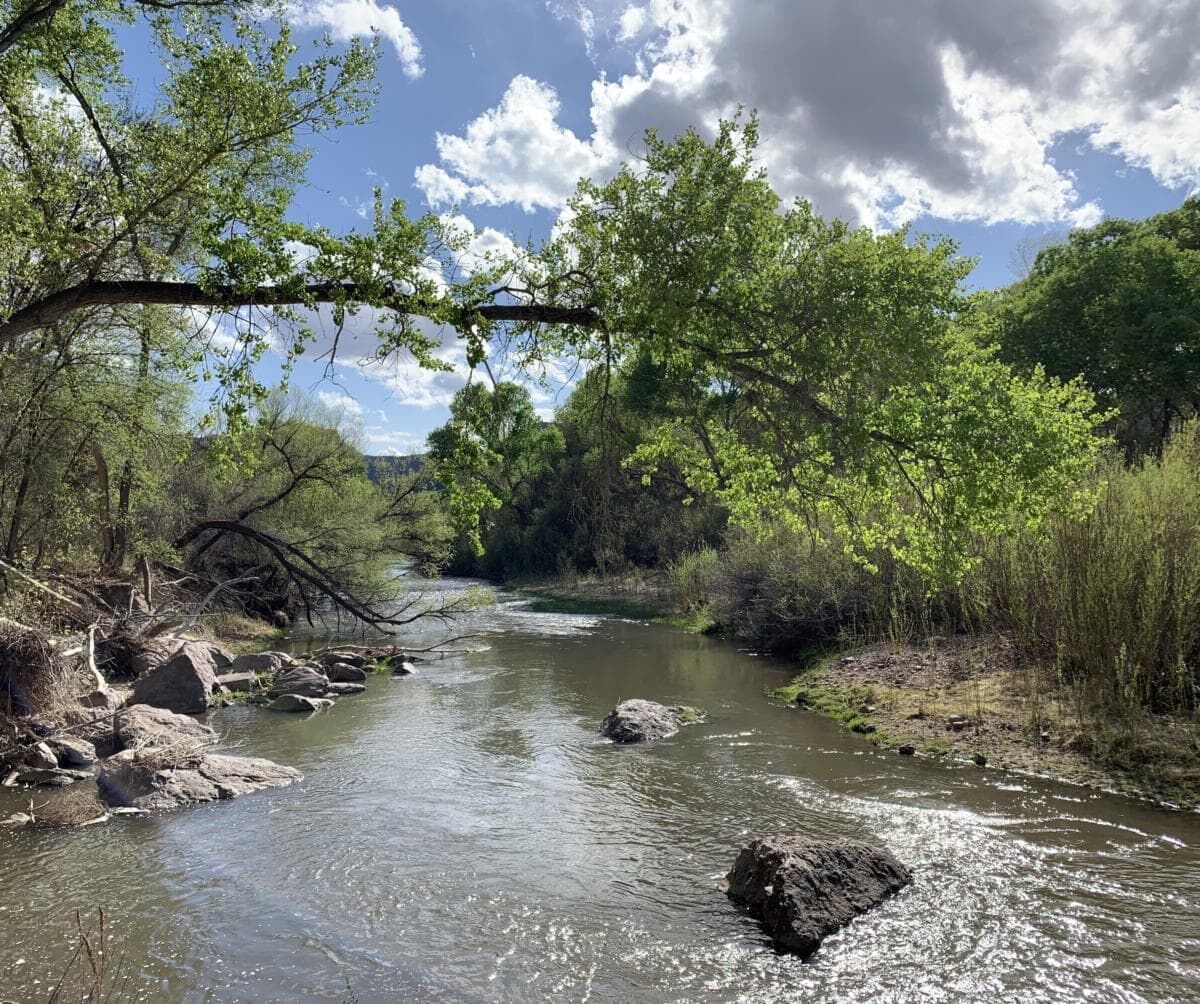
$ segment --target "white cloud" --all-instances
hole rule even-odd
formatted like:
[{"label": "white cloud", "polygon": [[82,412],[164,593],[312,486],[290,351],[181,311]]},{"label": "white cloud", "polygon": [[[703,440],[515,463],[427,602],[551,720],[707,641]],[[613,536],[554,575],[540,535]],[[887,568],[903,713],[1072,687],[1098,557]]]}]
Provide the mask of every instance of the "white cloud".
[{"label": "white cloud", "polygon": [[1102,207],[1081,197],[1074,176],[1054,162],[1056,144],[1079,141],[1149,171],[1160,183],[1187,191],[1200,185],[1200,51],[1192,42],[1200,17],[1200,0],[1153,4],[1122,0],[914,0],[901,12],[869,0],[647,0],[640,4],[593,0],[579,5],[553,4],[551,10],[579,25],[592,42],[640,40],[633,73],[593,81],[590,137],[563,127],[556,93],[524,75],[513,79],[500,104],[470,123],[462,136],[438,136],[439,162],[418,169],[417,183],[433,204],[474,203],[560,208],[580,176],[603,178],[636,147],[646,126],[671,137],[691,125],[709,133],[740,106],[759,111],[763,162],[781,195],[809,197],[821,212],[883,227],[925,214],[959,221],[1088,224],[1100,218]]},{"label": "white cloud", "polygon": [[648,13],[645,7],[630,4],[621,15],[618,25],[617,40],[621,42],[629,42],[636,38],[646,24]]},{"label": "white cloud", "polygon": [[396,8],[389,4],[381,4],[376,0],[300,0],[289,5],[288,18],[296,25],[328,31],[335,40],[344,42],[353,38],[369,36],[377,32],[392,44],[405,74],[411,78],[419,77],[423,72],[421,47],[415,35],[402,19]]},{"label": "white cloud", "polygon": [[383,426],[369,426],[362,430],[362,449],[367,455],[406,456],[424,452],[426,447],[425,435],[393,430]]},{"label": "white cloud", "polygon": [[360,420],[365,412],[360,403],[346,393],[339,391],[321,391],[316,395],[321,404],[332,411],[341,413]]},{"label": "white cloud", "polygon": [[555,121],[561,106],[554,88],[520,74],[511,81],[498,106],[489,109],[468,125],[463,136],[439,133],[435,140],[442,165],[423,165],[416,170],[416,183],[434,207],[456,202],[493,205],[515,203],[529,213],[536,208],[559,208],[570,195],[578,178],[592,174],[599,165],[592,146]]}]

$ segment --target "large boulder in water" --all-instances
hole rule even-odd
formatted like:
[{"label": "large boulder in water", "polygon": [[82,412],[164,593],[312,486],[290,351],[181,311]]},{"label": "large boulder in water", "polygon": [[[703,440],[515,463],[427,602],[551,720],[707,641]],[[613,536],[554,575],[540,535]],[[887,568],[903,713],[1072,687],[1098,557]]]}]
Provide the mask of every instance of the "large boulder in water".
[{"label": "large boulder in water", "polygon": [[174,761],[143,751],[126,750],[105,760],[97,779],[104,801],[109,805],[128,806],[151,811],[171,809],[191,804],[227,799],[266,788],[287,785],[302,779],[301,772],[265,759],[233,756],[211,753],[187,756]]},{"label": "large boulder in water", "polygon": [[320,670],[309,666],[298,666],[288,670],[275,678],[269,692],[269,696],[276,697],[287,694],[315,698],[322,698],[329,692],[330,681]]},{"label": "large boulder in water", "polygon": [[332,699],[310,697],[287,693],[276,697],[266,706],[267,710],[290,713],[312,713],[330,707],[335,703]]},{"label": "large boulder in water", "polygon": [[213,729],[184,715],[179,715],[165,709],[139,704],[122,709],[113,719],[113,744],[116,751],[153,747],[186,746],[190,748],[205,747],[216,743],[217,736]]},{"label": "large boulder in water", "polygon": [[363,668],[344,662],[336,662],[326,667],[326,674],[329,680],[334,683],[364,683],[368,678],[368,672]]},{"label": "large boulder in water", "polygon": [[698,710],[685,707],[669,707],[643,699],[632,699],[620,703],[602,720],[600,732],[615,742],[628,744],[658,740],[674,735],[683,725],[700,720],[702,716]]},{"label": "large boulder in water", "polygon": [[258,653],[248,653],[237,656],[229,666],[229,672],[278,673],[283,672],[297,665],[296,660],[289,654],[280,652],[269,651]]},{"label": "large boulder in water", "polygon": [[140,677],[134,687],[131,703],[152,705],[182,714],[197,714],[205,711],[210,705],[216,674],[216,667],[211,645],[203,642],[186,642],[163,664]]},{"label": "large boulder in water", "polygon": [[755,839],[741,851],[728,875],[728,895],[758,918],[778,949],[808,957],[817,949],[823,939],[859,915],[880,905],[884,900],[912,881],[911,872],[888,851],[868,844],[814,840],[786,835]]}]

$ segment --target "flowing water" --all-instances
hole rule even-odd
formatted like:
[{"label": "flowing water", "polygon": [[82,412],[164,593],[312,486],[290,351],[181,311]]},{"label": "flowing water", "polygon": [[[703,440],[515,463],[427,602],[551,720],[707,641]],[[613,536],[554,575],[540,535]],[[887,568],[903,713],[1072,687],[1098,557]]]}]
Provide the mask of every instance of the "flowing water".
[{"label": "flowing water", "polygon": [[[161,1002],[455,1001],[1200,1001],[1200,818],[1074,788],[880,753],[814,715],[770,703],[764,693],[790,676],[786,666],[659,625],[547,612],[511,596],[469,619],[479,651],[423,666],[415,678],[373,677],[367,693],[310,718],[233,707],[210,716],[237,751],[297,766],[303,783],[226,803],[73,831],[0,830],[0,1001],[44,1002],[72,948],[70,914],[104,905],[131,981],[117,999]],[[827,941],[809,964],[776,954],[723,893],[722,880],[741,844],[754,835],[781,831],[883,842],[915,870],[913,886]],[[711,719],[651,748],[619,748],[599,739],[596,724],[618,700],[632,696],[704,706]]]}]

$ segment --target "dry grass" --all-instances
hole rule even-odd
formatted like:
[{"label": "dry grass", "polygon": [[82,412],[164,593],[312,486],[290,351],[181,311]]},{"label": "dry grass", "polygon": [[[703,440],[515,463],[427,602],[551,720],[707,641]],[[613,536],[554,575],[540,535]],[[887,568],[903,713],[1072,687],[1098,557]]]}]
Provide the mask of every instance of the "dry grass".
[{"label": "dry grass", "polygon": [[27,628],[12,622],[0,622],[0,709],[9,716],[66,707],[76,704],[75,694],[78,681],[78,667],[60,654],[50,642],[49,634],[33,628]]},{"label": "dry grass", "polygon": [[123,951],[114,943],[107,913],[103,908],[97,908],[95,921],[85,921],[81,912],[76,910],[73,918],[76,947],[64,971],[47,999],[47,1004],[65,1004],[69,1001],[80,1001],[89,1004],[105,1004],[127,1000],[126,993],[134,974]]}]

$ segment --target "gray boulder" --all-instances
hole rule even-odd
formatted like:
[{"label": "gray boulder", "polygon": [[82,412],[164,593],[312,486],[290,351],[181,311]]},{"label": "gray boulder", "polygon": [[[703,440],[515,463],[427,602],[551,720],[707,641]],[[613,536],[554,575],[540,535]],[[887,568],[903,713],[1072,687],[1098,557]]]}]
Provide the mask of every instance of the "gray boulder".
[{"label": "gray boulder", "polygon": [[113,690],[106,688],[82,696],[78,698],[79,705],[85,708],[104,710],[114,710],[120,707],[123,702],[122,697]]},{"label": "gray boulder", "polygon": [[266,788],[290,784],[303,778],[299,771],[265,759],[230,756],[212,753],[199,755],[174,764],[164,762],[161,758],[138,751],[127,750],[104,760],[98,780],[102,797],[107,804],[132,807],[151,811],[172,809],[186,805],[226,799]]},{"label": "gray boulder", "polygon": [[57,758],[50,746],[44,742],[39,742],[24,750],[21,759],[21,763],[28,768],[52,770],[59,766]]},{"label": "gray boulder", "polygon": [[329,680],[334,683],[363,683],[369,678],[366,669],[344,662],[335,662],[327,667],[326,674]]},{"label": "gray boulder", "polygon": [[329,695],[333,697],[349,696],[365,692],[367,688],[364,683],[340,682],[334,682],[329,685]]},{"label": "gray boulder", "polygon": [[324,697],[329,691],[330,681],[320,670],[307,666],[297,666],[275,677],[269,692],[270,696],[275,697],[285,694],[290,694],[308,697]]},{"label": "gray boulder", "polygon": [[332,706],[335,701],[325,698],[317,698],[287,693],[277,696],[266,706],[267,710],[291,713],[312,713]]},{"label": "gray boulder", "polygon": [[135,684],[131,701],[135,704],[147,704],[185,714],[201,713],[209,707],[216,674],[210,645],[203,642],[185,642],[165,663],[140,677]]},{"label": "gray boulder", "polygon": [[278,674],[298,665],[297,659],[286,653],[269,651],[260,653],[249,653],[237,656],[229,667],[230,672],[245,672]]},{"label": "gray boulder", "polygon": [[95,764],[97,757],[95,747],[91,742],[72,736],[61,736],[48,739],[46,743],[54,753],[58,766],[66,768],[88,768]]},{"label": "gray boulder", "polygon": [[351,650],[331,650],[319,653],[318,660],[323,667],[328,671],[338,664],[345,664],[358,669],[366,665],[366,659],[361,653]]},{"label": "gray boulder", "polygon": [[235,658],[233,654],[223,647],[210,642],[209,647],[215,666],[218,670],[226,669],[232,666]]},{"label": "gray boulder", "polygon": [[643,699],[632,699],[621,703],[602,720],[600,732],[615,742],[626,744],[659,740],[673,735],[684,725],[701,720],[702,714],[696,709],[684,707],[669,707]]},{"label": "gray boulder", "polygon": [[116,750],[185,745],[192,748],[215,744],[217,737],[213,729],[184,715],[179,715],[165,709],[141,704],[124,708],[113,718],[113,741]]},{"label": "gray boulder", "polygon": [[258,674],[250,672],[228,673],[215,677],[214,692],[247,691],[252,691],[263,688],[263,684]]},{"label": "gray boulder", "polygon": [[849,923],[853,918],[874,908],[912,881],[912,873],[887,850],[865,844],[811,840],[802,837],[781,835],[754,840],[741,851],[728,875],[728,895],[757,918],[778,949],[809,957],[825,937]]}]

